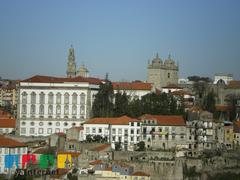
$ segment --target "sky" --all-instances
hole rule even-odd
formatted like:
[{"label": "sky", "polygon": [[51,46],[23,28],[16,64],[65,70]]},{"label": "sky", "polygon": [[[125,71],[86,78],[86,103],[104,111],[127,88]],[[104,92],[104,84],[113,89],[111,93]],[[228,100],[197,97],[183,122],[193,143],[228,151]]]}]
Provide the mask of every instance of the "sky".
[{"label": "sky", "polygon": [[24,79],[35,75],[66,76],[66,71],[68,50],[73,44],[78,68],[83,63],[88,69],[92,77],[104,78],[107,72],[111,80],[118,81],[147,80],[147,67],[148,61],[153,59],[157,51],[162,59],[166,59],[170,52],[175,61],[179,63],[179,73],[181,78],[194,75],[214,77],[214,73],[232,73],[235,79],[240,79],[239,69],[240,65],[240,0],[234,0],[120,0],[22,0],[0,0],[0,74],[1,78],[18,79]]}]

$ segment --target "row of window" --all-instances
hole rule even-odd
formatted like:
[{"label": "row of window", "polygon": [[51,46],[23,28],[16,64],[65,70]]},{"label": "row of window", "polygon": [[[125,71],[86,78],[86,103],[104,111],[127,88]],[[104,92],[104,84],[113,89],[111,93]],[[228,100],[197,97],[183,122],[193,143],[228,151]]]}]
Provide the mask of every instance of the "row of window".
[{"label": "row of window", "polygon": [[[112,136],[112,140],[113,142],[117,141],[118,142],[122,142],[122,137],[120,136],[118,136],[118,139],[116,136]],[[134,136],[131,136],[130,139],[131,142],[135,141],[134,140]],[[136,138],[137,142],[140,141],[140,137],[136,137],[137,139]],[[127,141],[126,137],[125,140]]]},{"label": "row of window", "polygon": [[[60,129],[61,128],[47,128],[48,129],[44,128],[37,128],[39,129],[35,128],[29,128],[29,133],[30,135],[34,135],[36,133],[41,134],[39,135],[44,134],[46,133],[49,134],[49,135],[53,133],[58,133],[61,132]],[[27,133],[26,128],[21,128],[20,132],[22,133],[20,134],[24,134],[23,135]],[[67,128],[63,129],[63,130],[64,134],[67,130]],[[55,132],[54,131],[54,129],[55,129]],[[44,132],[45,130],[45,133]]]},{"label": "row of window", "polygon": [[[148,138],[148,141],[150,141],[150,139],[155,140],[157,139],[158,136],[159,141],[160,140],[167,140],[172,139],[170,140],[175,140],[178,135],[170,135],[172,136],[166,135],[156,135],[156,136],[154,135],[152,136],[150,137],[152,138]],[[184,135],[179,135],[180,139],[184,139]],[[147,138],[147,136],[145,135],[143,135],[143,139],[146,140]]]},{"label": "row of window", "polygon": [[[45,95],[42,91],[39,95],[39,104],[45,104]],[[51,91],[49,94],[48,92],[48,104],[53,104],[54,102],[54,95]],[[35,92],[33,92],[30,94],[31,98],[31,104],[36,104],[36,96],[37,96]],[[57,93],[55,99],[56,97],[56,104],[61,104],[62,95],[61,93]],[[27,95],[29,95],[25,92],[23,92],[22,95],[22,104],[27,104]],[[73,93],[72,98],[72,104],[77,104],[78,98],[78,97],[77,93]],[[64,96],[64,104],[69,104],[69,101],[70,97],[69,93],[65,93]],[[83,93],[81,93],[80,96],[80,102],[81,104],[85,104],[85,99],[86,95]]]},{"label": "row of window", "polygon": [[[109,129],[108,128],[104,128],[103,130],[103,128],[91,128],[91,132],[90,131],[90,127],[87,127],[86,129],[86,133],[98,133],[102,133],[104,129],[106,129],[105,130],[105,134],[107,134]],[[116,130],[116,128],[112,128],[111,130],[112,134],[117,134],[117,130],[118,132],[118,134],[122,134],[124,130],[124,135],[128,135],[128,129],[117,128]],[[134,129],[131,129],[130,132],[130,134],[134,134]],[[140,129],[137,129],[136,133],[139,134],[140,134]]]},{"label": "row of window", "polygon": [[[52,126],[54,124],[52,122],[48,122],[47,124],[48,126]],[[36,122],[30,122],[30,125],[33,126],[38,125],[34,123]],[[37,123],[40,125],[38,126],[42,126],[45,124],[42,122]],[[60,126],[60,122],[56,122],[55,124],[56,126]],[[23,126],[27,125],[25,124],[27,123],[23,121],[21,124]],[[64,126],[68,126],[68,122],[64,122]],[[76,126],[76,123],[72,123],[72,126]]]},{"label": "row of window", "polygon": [[27,152],[26,148],[0,148],[0,154],[22,154],[27,153],[26,150]]},{"label": "row of window", "polygon": [[[40,105],[39,108],[39,115],[44,115],[45,110],[45,106],[44,105]],[[36,115],[36,105],[34,105],[32,104],[30,108],[30,114],[34,115],[35,113]],[[48,105],[48,113],[49,115],[53,115],[53,105]],[[27,114],[27,106],[28,105],[24,104],[22,106],[22,114]],[[56,114],[59,115],[61,114],[61,105],[56,105]],[[65,115],[69,115],[69,105],[65,105],[64,108],[64,113]],[[77,113],[77,105],[73,105],[72,108],[72,115],[76,115]],[[81,105],[80,108],[80,114],[83,115],[85,114],[85,105]]]}]

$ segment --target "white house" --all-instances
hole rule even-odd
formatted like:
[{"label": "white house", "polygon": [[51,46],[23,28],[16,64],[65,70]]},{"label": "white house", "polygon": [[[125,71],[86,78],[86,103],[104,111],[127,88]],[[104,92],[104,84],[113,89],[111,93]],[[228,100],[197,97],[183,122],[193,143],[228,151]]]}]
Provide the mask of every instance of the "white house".
[{"label": "white house", "polygon": [[111,144],[112,148],[115,148],[115,143],[117,142],[121,143],[121,145],[124,149],[133,150],[134,146],[135,145],[140,141],[141,135],[141,121],[136,119],[131,118],[127,116],[121,116],[123,117],[109,118],[94,118],[89,120],[84,123],[84,132],[83,130],[84,139],[86,139],[87,135],[99,135],[103,137],[107,137],[109,143]]},{"label": "white house", "polygon": [[112,83],[114,91],[114,94],[118,93],[116,92],[124,93],[124,92],[133,99],[135,98],[141,99],[141,97],[149,93],[151,93],[152,88],[152,84],[151,83],[147,83],[139,81],[136,81],[132,82],[114,82]]},{"label": "white house", "polygon": [[26,155],[28,151],[27,145],[23,143],[21,143],[12,139],[5,137],[1,135],[0,138],[0,174],[5,174],[14,173],[17,167],[18,168],[22,168],[22,157],[25,153]]},{"label": "white house", "polygon": [[39,76],[37,75],[25,80],[21,81],[19,87],[19,97],[20,97],[18,105],[18,130],[21,136],[47,136],[53,133],[62,132],[66,132],[66,130],[74,126],[79,126],[87,119],[89,119],[91,108],[93,102],[94,96],[98,91],[101,80],[95,78],[85,77],[64,78],[44,76]]}]

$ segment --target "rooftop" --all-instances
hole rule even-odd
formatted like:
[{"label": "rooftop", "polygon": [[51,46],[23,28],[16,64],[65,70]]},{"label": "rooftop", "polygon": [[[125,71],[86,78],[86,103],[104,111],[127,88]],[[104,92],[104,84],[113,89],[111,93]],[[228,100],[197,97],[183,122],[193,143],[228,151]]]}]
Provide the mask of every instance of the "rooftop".
[{"label": "rooftop", "polygon": [[230,81],[227,87],[229,89],[240,89],[240,81]]},{"label": "rooftop", "polygon": [[20,82],[38,83],[58,83],[75,82],[87,82],[91,84],[97,84],[97,85],[101,83],[102,81],[100,79],[91,77],[82,77],[80,76],[71,78],[61,77],[44,76],[38,75],[36,75],[32,77],[24,80]]},{"label": "rooftop", "polygon": [[140,122],[140,120],[134,119],[127,116],[120,116],[122,117],[108,118],[110,117],[106,118],[94,118],[89,120],[84,123],[86,124],[104,124],[119,125],[127,125],[131,122]]},{"label": "rooftop", "polygon": [[157,125],[164,126],[185,126],[186,124],[182,116],[172,115],[154,115],[146,114],[142,116],[141,115],[140,119],[145,120],[145,119],[150,120],[155,120],[157,121]]},{"label": "rooftop", "polygon": [[164,87],[161,88],[170,89],[184,89],[176,84],[170,84]]},{"label": "rooftop", "polygon": [[149,90],[149,92],[152,88],[152,84],[150,83],[138,82],[138,81],[136,82],[114,82],[112,83],[114,91],[115,90]]},{"label": "rooftop", "polygon": [[6,118],[8,119],[0,119],[0,128],[15,128],[16,126],[16,119],[12,119]]},{"label": "rooftop", "polygon": [[134,173],[130,175],[134,176],[145,176],[150,177],[150,175],[143,172],[137,171],[139,172],[134,172]]},{"label": "rooftop", "polygon": [[92,149],[92,151],[98,151],[99,152],[104,150],[112,146],[109,144],[103,144],[101,145],[100,145]]},{"label": "rooftop", "polygon": [[0,147],[27,147],[27,145],[23,143],[17,141],[10,138],[5,137],[2,135],[0,135]]}]

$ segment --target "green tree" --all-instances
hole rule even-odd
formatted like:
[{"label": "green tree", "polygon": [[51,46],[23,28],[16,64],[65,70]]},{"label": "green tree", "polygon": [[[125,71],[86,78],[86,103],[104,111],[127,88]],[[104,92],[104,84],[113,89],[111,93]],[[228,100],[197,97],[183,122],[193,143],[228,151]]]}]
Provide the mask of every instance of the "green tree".
[{"label": "green tree", "polygon": [[113,87],[111,82],[106,79],[105,82],[106,83],[101,83],[99,89],[98,93],[96,94],[95,99],[93,103],[92,109],[93,117],[112,117],[113,115]]},{"label": "green tree", "polygon": [[141,142],[137,143],[137,147],[136,151],[145,151],[145,142],[143,141],[139,141]]},{"label": "green tree", "polygon": [[117,117],[124,115],[126,115],[128,112],[129,106],[128,108],[129,104],[129,100],[127,95],[124,91],[124,93],[121,93],[119,92],[115,94],[115,98],[114,111],[114,116]]},{"label": "green tree", "polygon": [[142,115],[143,113],[142,114],[142,109],[141,100],[140,100],[137,98],[129,102],[128,111],[128,116],[136,118]]},{"label": "green tree", "polygon": [[216,102],[215,97],[215,95],[213,91],[212,91],[208,93],[207,96],[204,97],[203,102],[203,109],[208,111],[212,113],[214,113],[216,109],[215,106]]}]

